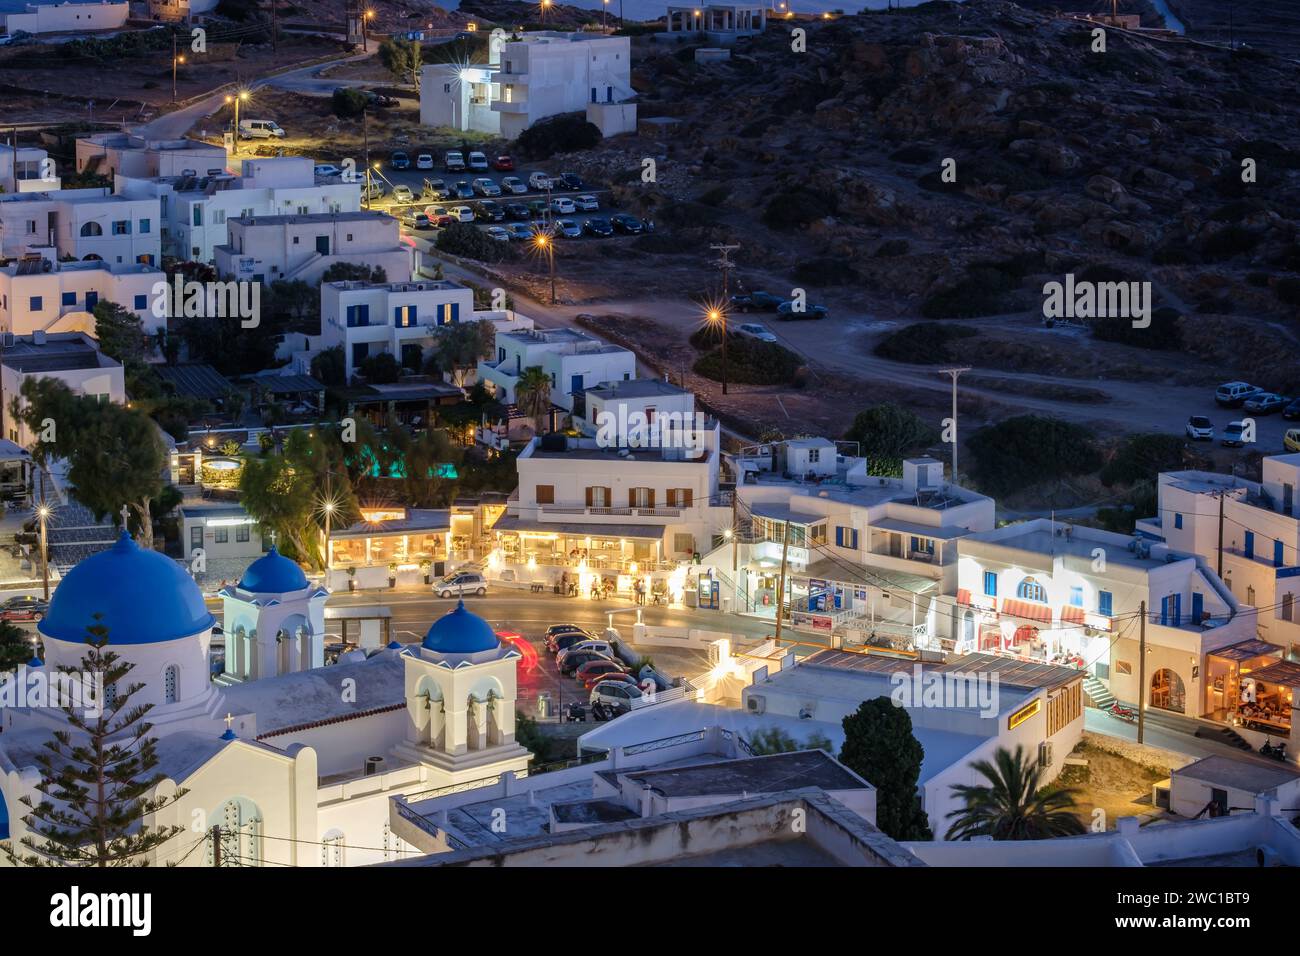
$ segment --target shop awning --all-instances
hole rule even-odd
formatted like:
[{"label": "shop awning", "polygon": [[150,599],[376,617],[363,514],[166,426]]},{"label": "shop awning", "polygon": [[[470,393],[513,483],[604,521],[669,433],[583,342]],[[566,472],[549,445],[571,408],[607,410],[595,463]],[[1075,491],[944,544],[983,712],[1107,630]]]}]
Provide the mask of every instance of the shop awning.
[{"label": "shop awning", "polygon": [[1019,645],[1023,643],[1029,643],[1033,641],[1037,638],[1039,632],[1038,628],[1032,625],[1021,625],[1015,630],[1012,640],[1012,645]]},{"label": "shop awning", "polygon": [[1250,673],[1248,677],[1261,681],[1293,687],[1300,687],[1300,663],[1289,661],[1278,661]]},{"label": "shop awning", "polygon": [[1005,599],[1002,603],[1001,614],[1024,618],[1030,620],[1046,623],[1050,623],[1052,619],[1051,607],[1047,605],[1018,599]]},{"label": "shop awning", "polygon": [[517,516],[504,515],[494,524],[492,530],[502,532],[527,532],[550,533],[574,537],[615,538],[662,540],[665,532],[662,525],[607,524],[540,521],[523,519]]},{"label": "shop awning", "polygon": [[957,604],[961,606],[971,606],[971,593],[969,589],[963,589],[959,588],[956,595]]},{"label": "shop awning", "polygon": [[1070,605],[1065,605],[1060,608],[1059,619],[1064,624],[1068,624],[1081,625],[1085,624],[1086,614],[1085,610],[1081,607]]},{"label": "shop awning", "polygon": [[1210,652],[1209,656],[1236,662],[1240,662],[1260,657],[1275,654],[1280,655],[1285,651],[1282,647],[1257,639],[1252,639]]}]

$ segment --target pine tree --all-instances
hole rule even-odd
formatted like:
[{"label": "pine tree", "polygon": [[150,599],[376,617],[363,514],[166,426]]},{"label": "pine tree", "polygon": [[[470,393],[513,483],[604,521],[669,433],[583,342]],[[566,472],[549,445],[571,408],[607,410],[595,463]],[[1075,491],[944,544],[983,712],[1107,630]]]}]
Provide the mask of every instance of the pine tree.
[{"label": "pine tree", "polygon": [[877,789],[877,827],[895,840],[933,840],[933,835],[919,798],[918,783],[925,750],[913,734],[910,714],[886,696],[862,702],[856,712],[843,720],[845,739],[839,761]]},{"label": "pine tree", "polygon": [[153,725],[143,720],[153,704],[131,705],[130,700],[144,685],[123,683],[133,666],[105,647],[109,644],[108,630],[95,615],[96,623],[88,628],[88,650],[82,659],[80,671],[60,666],[60,672],[72,676],[102,674],[102,688],[117,687],[112,699],[101,690],[97,717],[86,716],[84,702],[66,701],[63,710],[71,729],[56,731],[37,761],[42,777],[36,786],[40,802],[27,795],[20,800],[29,810],[22,820],[31,833],[20,842],[31,853],[22,853],[6,841],[0,849],[13,865],[126,867],[148,865],[147,855],[186,829],[181,826],[149,827],[143,819],[179,800],[188,791],[181,789],[168,798],[150,797],[150,791],[166,777],[157,768],[156,739],[147,736]]}]

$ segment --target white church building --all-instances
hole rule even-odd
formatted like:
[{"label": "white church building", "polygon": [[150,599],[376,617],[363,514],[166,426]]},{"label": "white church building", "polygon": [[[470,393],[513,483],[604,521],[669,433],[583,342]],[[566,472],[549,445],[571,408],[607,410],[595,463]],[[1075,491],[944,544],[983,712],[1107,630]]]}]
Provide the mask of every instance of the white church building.
[{"label": "white church building", "polygon": [[[297,565],[273,551],[252,564],[238,584],[224,591],[226,636],[243,633],[222,680],[210,680],[208,652],[216,622],[183,566],[122,536],[114,546],[79,563],[62,580],[39,627],[46,655],[12,677],[30,688],[61,667],[81,671],[89,628],[98,622],[108,631],[108,649],[133,666],[125,681],[140,686],[128,705],[148,704],[161,779],[153,797],[183,796],[145,819],[148,826],[185,828],[149,855],[149,865],[316,866],[364,865],[416,854],[390,829],[391,800],[526,772],[531,754],[514,741],[517,651],[500,641],[489,624],[460,605],[433,623],[421,644],[405,647],[395,643],[367,657],[355,651],[333,666],[320,666],[324,592],[309,586]],[[28,832],[22,798],[38,799],[39,757],[58,730],[81,736],[57,706],[11,706],[0,711],[0,839],[10,838],[16,850]]]}]

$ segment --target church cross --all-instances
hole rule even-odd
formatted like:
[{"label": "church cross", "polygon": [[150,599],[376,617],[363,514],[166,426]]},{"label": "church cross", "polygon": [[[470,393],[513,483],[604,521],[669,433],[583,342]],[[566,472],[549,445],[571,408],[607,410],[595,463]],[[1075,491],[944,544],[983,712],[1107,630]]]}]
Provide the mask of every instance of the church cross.
[{"label": "church cross", "polygon": [[234,719],[229,711],[224,719],[226,726],[227,730],[230,730]]},{"label": "church cross", "polygon": [[122,527],[125,531],[128,527],[129,509],[127,505],[123,504],[120,514],[122,519]]}]

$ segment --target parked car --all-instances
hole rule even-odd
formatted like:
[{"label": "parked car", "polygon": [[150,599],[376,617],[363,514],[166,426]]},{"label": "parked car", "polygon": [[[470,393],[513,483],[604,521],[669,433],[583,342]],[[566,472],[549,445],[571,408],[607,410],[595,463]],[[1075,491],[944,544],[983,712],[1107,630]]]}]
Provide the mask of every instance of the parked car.
[{"label": "parked car", "polygon": [[1285,450],[1289,452],[1300,452],[1300,429],[1293,428],[1287,430],[1284,435],[1283,442]]},{"label": "parked car", "polygon": [[589,653],[594,653],[611,660],[615,659],[612,643],[601,639],[588,639],[574,644],[558,652],[556,656],[557,664],[563,673],[571,673],[585,661],[573,663],[574,655]]},{"label": "parked car", "polygon": [[1221,439],[1221,445],[1228,447],[1240,447],[1244,445],[1244,438],[1245,426],[1243,422],[1238,421],[1228,423]]},{"label": "parked car", "polygon": [[561,173],[557,182],[551,188],[563,188],[569,190],[578,190],[584,188],[584,182],[574,173]]},{"label": "parked car", "polygon": [[474,572],[456,572],[445,576],[433,585],[433,591],[441,598],[446,599],[467,594],[482,596],[486,594],[487,586],[486,580],[482,574]]},{"label": "parked car", "polygon": [[582,628],[573,625],[571,630],[565,630],[547,634],[544,638],[544,644],[551,653],[556,654],[579,642],[596,639],[594,635]]},{"label": "parked car", "polygon": [[507,218],[513,220],[527,220],[531,218],[531,214],[527,205],[519,203],[508,203],[503,206]]},{"label": "parked car", "polygon": [[820,305],[805,305],[803,311],[795,311],[793,301],[788,301],[780,304],[777,310],[778,320],[815,320],[824,319],[828,313],[827,307]]},{"label": "parked car", "polygon": [[455,183],[452,188],[452,193],[455,198],[464,199],[470,199],[474,198],[474,193],[469,181],[461,180]]},{"label": "parked car", "polygon": [[563,215],[570,215],[576,213],[576,208],[574,202],[570,199],[566,197],[555,197],[550,202],[550,209],[554,212]]},{"label": "parked car", "polygon": [[547,213],[549,208],[545,200],[538,199],[530,201],[527,205],[533,218],[543,218]]},{"label": "parked car", "polygon": [[495,241],[506,242],[510,241],[510,236],[507,230],[503,226],[488,226],[485,231],[488,237]]},{"label": "parked car", "polygon": [[760,341],[774,343],[778,341],[777,337],[763,325],[758,323],[745,323],[738,326],[736,330],[737,334],[746,337],[753,338]]},{"label": "parked car", "polygon": [[573,202],[577,210],[585,212],[595,211],[599,210],[599,203],[595,196],[589,195],[581,195],[574,198]]},{"label": "parked car", "polygon": [[530,174],[528,181],[530,188],[543,191],[551,188],[552,178],[545,172],[536,171]]},{"label": "parked car", "polygon": [[633,235],[639,234],[644,231],[644,227],[641,221],[634,216],[624,213],[613,215],[610,220],[616,232],[624,234]]},{"label": "parked car", "polygon": [[610,237],[615,233],[612,225],[607,218],[596,217],[585,220],[583,224],[583,232],[586,234],[599,237]]},{"label": "parked car", "polygon": [[1262,389],[1245,382],[1235,381],[1222,384],[1216,389],[1215,400],[1221,407],[1239,407],[1249,398]]},{"label": "parked car", "polygon": [[318,164],[314,166],[314,176],[327,178],[342,175],[342,169],[336,165],[330,164]]},{"label": "parked car", "polygon": [[1190,416],[1186,424],[1186,435],[1193,440],[1205,440],[1212,441],[1214,437],[1214,429],[1211,421],[1205,416],[1194,415]]},{"label": "parked car", "polygon": [[392,108],[398,106],[399,102],[397,98],[371,90],[363,90],[363,94],[365,95],[370,106],[382,108]]},{"label": "parked car", "polygon": [[532,241],[535,232],[531,224],[523,222],[511,222],[504,227],[510,239],[516,241]]},{"label": "parked car", "polygon": [[424,178],[421,193],[422,198],[430,200],[448,198],[449,192],[446,182],[442,179],[438,178]]},{"label": "parked car", "polygon": [[392,201],[396,203],[410,203],[415,201],[415,197],[410,187],[403,184],[400,184],[394,187],[391,196]]},{"label": "parked car", "polygon": [[578,224],[576,220],[566,218],[557,220],[554,224],[553,233],[557,233],[567,238],[580,238],[583,234],[583,228]]},{"label": "parked car", "polygon": [[432,170],[434,167],[434,159],[431,153],[419,153],[416,158],[416,168],[419,170]]},{"label": "parked car", "polygon": [[380,199],[386,194],[386,188],[380,180],[374,179],[362,187],[361,198],[372,200]]},{"label": "parked car", "polygon": [[405,170],[410,168],[411,164],[411,160],[406,152],[399,150],[391,153],[389,163],[391,169],[398,170]]},{"label": "parked car", "polygon": [[505,211],[503,207],[496,203],[490,200],[485,200],[472,205],[477,219],[489,222],[502,222],[505,218]]},{"label": "parked car", "polygon": [[605,681],[592,688],[589,699],[594,711],[598,705],[606,712],[612,712],[612,716],[618,716],[630,711],[644,700],[646,695],[638,686],[619,682]]},{"label": "parked car", "polygon": [[620,662],[612,660],[605,661],[592,661],[579,667],[575,672],[575,678],[580,681],[595,683],[604,675],[627,673],[629,669]]},{"label": "parked car", "polygon": [[499,197],[502,193],[501,188],[493,181],[489,178],[485,177],[479,177],[472,181],[471,188],[478,194],[487,197]]},{"label": "parked car", "polygon": [[421,212],[409,216],[404,220],[408,227],[414,230],[422,231],[431,229],[435,226],[432,220],[426,213]]},{"label": "parked car", "polygon": [[286,132],[273,121],[258,119],[245,119],[240,121],[238,131],[240,137],[250,139],[285,138]]},{"label": "parked car", "polygon": [[1300,419],[1300,396],[1290,401],[1282,411],[1282,417],[1288,420],[1293,420]]},{"label": "parked car", "polygon": [[625,672],[611,671],[583,681],[585,689],[590,690],[601,683],[608,682],[614,682],[635,685],[639,685],[639,680],[635,675]]},{"label": "parked car", "polygon": [[578,667],[595,660],[613,660],[610,654],[600,650],[580,648],[571,648],[557,657],[557,667],[564,676],[572,676]]},{"label": "parked car", "polygon": [[502,179],[500,183],[502,191],[512,194],[522,194],[527,192],[527,186],[519,177],[507,176]]},{"label": "parked car", "polygon": [[494,170],[501,171],[513,171],[515,167],[512,157],[508,155],[499,155],[493,159],[491,165]]},{"label": "parked car", "polygon": [[450,172],[457,172],[465,170],[466,166],[463,154],[459,151],[454,150],[445,152],[444,161],[444,168]]},{"label": "parked car", "polygon": [[450,212],[456,221],[467,223],[475,221],[475,213],[471,207],[464,205],[451,206]]},{"label": "parked car", "polygon": [[425,208],[425,214],[436,227],[442,228],[456,221],[448,207],[437,205],[432,205]]},{"label": "parked car", "polygon": [[755,291],[750,293],[733,295],[730,297],[732,306],[742,312],[759,311],[777,311],[786,300],[763,291]]},{"label": "parked car", "polygon": [[489,166],[487,158],[484,153],[477,151],[471,151],[468,156],[468,169],[479,171],[484,171],[488,170]]},{"label": "parked car", "polygon": [[1265,392],[1260,392],[1253,395],[1244,402],[1245,410],[1261,415],[1268,415],[1282,410],[1289,403],[1289,399],[1275,393]]},{"label": "parked car", "polygon": [[34,596],[20,595],[8,599],[0,604],[0,620],[9,621],[32,621],[39,622],[44,616],[48,609],[48,602]]}]

